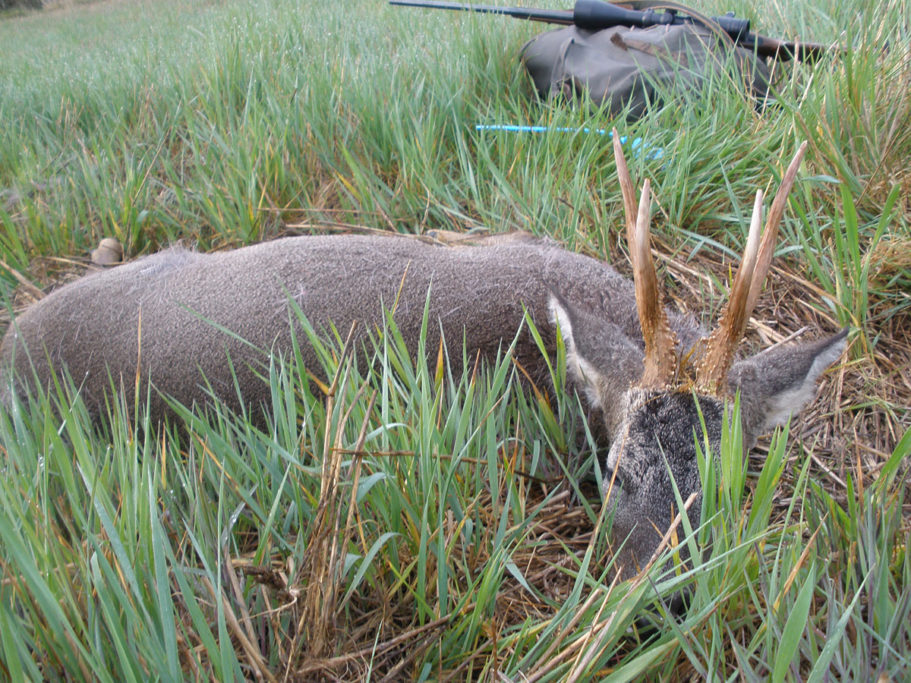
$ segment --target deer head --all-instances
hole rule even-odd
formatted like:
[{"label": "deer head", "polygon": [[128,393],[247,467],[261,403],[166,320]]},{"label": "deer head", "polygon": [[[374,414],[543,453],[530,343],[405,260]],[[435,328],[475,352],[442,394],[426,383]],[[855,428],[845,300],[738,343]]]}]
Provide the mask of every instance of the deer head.
[{"label": "deer head", "polygon": [[624,545],[618,559],[624,573],[628,575],[647,563],[676,513],[675,485],[684,501],[694,493],[698,498],[690,508],[691,520],[698,521],[700,486],[697,450],[706,440],[717,454],[726,417],[725,403],[739,393],[744,447],[750,449],[758,436],[783,423],[813,397],[817,377],[842,354],[847,330],[815,344],[768,351],[735,363],[735,353],[768,272],[783,211],[807,145],[803,142],[787,169],[762,231],[762,192],[757,192],[746,247],[726,306],[716,329],[689,348],[681,348],[666,315],[651,257],[649,240],[650,184],[644,181],[638,206],[618,135],[614,130],[614,149],[625,212],[628,244],[634,275],[636,306],[645,349],[629,348],[628,355],[641,357],[641,376],[629,387],[617,387],[617,377],[599,356],[598,340],[612,333],[555,295],[550,299],[551,313],[563,336],[570,374],[594,406],[601,408],[610,437],[603,494],[614,513],[613,539]]}]

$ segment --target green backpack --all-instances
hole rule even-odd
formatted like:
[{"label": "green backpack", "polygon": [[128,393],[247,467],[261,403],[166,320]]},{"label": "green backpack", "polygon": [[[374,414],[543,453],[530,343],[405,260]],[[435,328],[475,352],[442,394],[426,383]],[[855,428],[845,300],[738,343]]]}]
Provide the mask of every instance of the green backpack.
[{"label": "green backpack", "polygon": [[642,116],[648,106],[659,104],[666,97],[684,97],[700,91],[708,78],[725,78],[754,97],[764,98],[768,92],[770,73],[767,63],[751,51],[720,41],[713,31],[699,23],[641,28],[617,26],[593,32],[573,26],[547,32],[535,37],[523,46],[520,57],[530,74],[540,95],[545,98],[562,97],[570,99],[587,94],[595,105],[604,105],[612,116],[628,108],[628,118],[634,119]]}]

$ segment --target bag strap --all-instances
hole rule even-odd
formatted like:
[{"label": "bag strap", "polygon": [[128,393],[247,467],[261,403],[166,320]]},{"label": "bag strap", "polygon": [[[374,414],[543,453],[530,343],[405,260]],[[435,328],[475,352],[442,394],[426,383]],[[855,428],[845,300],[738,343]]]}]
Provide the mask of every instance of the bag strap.
[{"label": "bag strap", "polygon": [[630,0],[624,3],[637,10],[646,9],[657,9],[670,10],[688,16],[711,32],[723,43],[730,48],[736,48],[737,44],[731,36],[724,30],[710,17],[688,6],[669,0]]}]

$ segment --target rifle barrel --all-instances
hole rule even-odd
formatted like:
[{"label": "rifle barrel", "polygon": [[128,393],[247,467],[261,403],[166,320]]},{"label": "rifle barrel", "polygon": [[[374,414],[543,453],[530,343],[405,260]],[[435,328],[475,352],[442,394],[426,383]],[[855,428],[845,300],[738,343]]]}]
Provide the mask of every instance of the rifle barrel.
[{"label": "rifle barrel", "polygon": [[389,0],[390,5],[459,11],[505,15],[515,18],[548,23],[569,25],[573,24],[573,12],[565,10],[551,10],[516,7],[508,7],[450,2],[439,0]]},{"label": "rifle barrel", "polygon": [[[637,26],[644,27],[688,23],[693,20],[689,17],[670,12],[657,13],[651,10],[642,11],[626,9],[602,0],[577,0],[573,10],[554,10],[470,4],[440,0],[389,0],[390,5],[505,15],[515,18],[548,23],[570,25],[574,24],[580,28],[595,31],[614,26]],[[735,40],[740,39],[749,32],[750,20],[727,16],[710,18]]]}]

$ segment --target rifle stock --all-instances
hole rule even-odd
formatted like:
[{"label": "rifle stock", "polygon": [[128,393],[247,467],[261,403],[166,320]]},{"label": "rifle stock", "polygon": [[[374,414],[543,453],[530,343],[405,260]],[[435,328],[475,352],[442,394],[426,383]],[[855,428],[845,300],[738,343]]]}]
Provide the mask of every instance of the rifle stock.
[{"label": "rifle stock", "polygon": [[753,50],[758,54],[765,57],[772,57],[781,61],[787,61],[793,59],[800,61],[814,62],[823,57],[826,53],[834,50],[842,53],[840,49],[818,43],[785,41],[755,34],[750,34],[743,39],[740,44],[746,49]]}]

